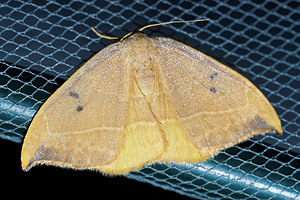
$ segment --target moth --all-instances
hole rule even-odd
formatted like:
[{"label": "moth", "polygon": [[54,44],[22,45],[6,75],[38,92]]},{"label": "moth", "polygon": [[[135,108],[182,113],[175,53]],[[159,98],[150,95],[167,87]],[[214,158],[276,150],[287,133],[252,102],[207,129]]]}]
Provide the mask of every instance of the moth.
[{"label": "moth", "polygon": [[109,175],[124,174],[155,162],[197,162],[204,161],[216,155],[219,151],[244,141],[255,135],[270,132],[282,133],[280,121],[273,107],[262,93],[248,80],[238,73],[208,56],[182,43],[172,39],[163,37],[150,38],[141,32],[146,28],[162,24],[155,24],[144,27],[138,31],[130,33],[122,38],[112,38],[120,41],[106,47],[94,56],[64,83],[44,104],[33,119],[24,141],[21,157],[23,170],[27,170],[38,164],[43,164],[78,169],[93,169]]}]

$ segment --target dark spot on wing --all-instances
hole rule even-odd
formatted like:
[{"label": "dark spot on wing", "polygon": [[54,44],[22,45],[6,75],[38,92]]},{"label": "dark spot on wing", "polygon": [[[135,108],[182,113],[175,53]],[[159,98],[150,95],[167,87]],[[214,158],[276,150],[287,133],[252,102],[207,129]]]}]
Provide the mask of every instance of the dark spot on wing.
[{"label": "dark spot on wing", "polygon": [[39,147],[36,151],[34,157],[30,160],[28,165],[26,169],[24,170],[27,171],[32,167],[33,164],[34,166],[34,162],[42,160],[53,160],[54,154],[54,153],[51,149],[46,147],[42,145],[42,146]]},{"label": "dark spot on wing", "polygon": [[211,87],[210,90],[211,93],[216,93],[217,90],[215,89],[217,88]]},{"label": "dark spot on wing", "polygon": [[83,105],[82,107],[81,105],[77,107],[76,110],[78,112],[82,111],[83,109]]},{"label": "dark spot on wing", "polygon": [[213,72],[215,73],[211,74],[210,79],[211,77],[211,81],[215,80],[218,75],[218,73],[217,72]]},{"label": "dark spot on wing", "polygon": [[251,131],[254,131],[260,129],[269,129],[274,130],[276,129],[272,126],[268,124],[267,123],[264,119],[257,115],[254,118],[248,121],[249,126]]},{"label": "dark spot on wing", "polygon": [[69,95],[70,96],[73,98],[78,99],[79,97],[78,93],[74,92],[70,92]]},{"label": "dark spot on wing", "polygon": [[34,159],[36,160],[40,160],[42,159],[47,160],[51,160],[53,158],[53,154],[54,154],[52,150],[51,149],[46,147],[42,145],[42,146],[39,147],[35,153]]}]

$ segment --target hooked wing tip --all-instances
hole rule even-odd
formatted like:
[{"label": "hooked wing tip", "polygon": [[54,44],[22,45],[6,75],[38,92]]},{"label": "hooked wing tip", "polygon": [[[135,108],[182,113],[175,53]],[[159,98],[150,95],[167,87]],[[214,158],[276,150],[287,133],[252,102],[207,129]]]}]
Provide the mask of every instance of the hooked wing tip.
[{"label": "hooked wing tip", "polygon": [[[34,166],[40,162],[42,160],[47,159],[50,157],[51,153],[51,151],[47,148],[42,145],[43,146],[38,147],[36,151],[33,153],[34,150],[32,148],[28,149],[25,145],[25,147],[23,147],[21,156],[22,168],[24,171],[28,171]],[[29,150],[33,150],[32,152]]]},{"label": "hooked wing tip", "polygon": [[30,170],[32,167],[33,162],[30,163],[26,158],[24,158],[23,154],[21,157],[21,164],[22,170],[26,172]]},{"label": "hooked wing tip", "polygon": [[272,123],[269,124],[266,120],[261,117],[257,115],[257,116],[254,117],[254,119],[250,120],[249,125],[252,130],[263,130],[258,132],[266,133],[267,132],[271,132],[275,134],[281,135],[283,131],[282,132],[282,127],[280,121],[278,117],[274,119],[278,119],[277,120],[273,120]]}]

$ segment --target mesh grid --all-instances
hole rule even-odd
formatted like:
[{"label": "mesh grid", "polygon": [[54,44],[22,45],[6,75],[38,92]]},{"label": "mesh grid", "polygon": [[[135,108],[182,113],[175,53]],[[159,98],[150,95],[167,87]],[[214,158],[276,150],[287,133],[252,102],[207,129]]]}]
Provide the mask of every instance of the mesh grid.
[{"label": "mesh grid", "polygon": [[0,123],[0,138],[17,142],[21,142],[34,115],[49,96],[81,66],[100,50],[113,42],[98,37],[89,28],[93,26],[102,33],[114,36],[122,36],[147,24],[178,20],[189,20],[209,17],[211,21],[192,24],[169,25],[152,28],[144,31],[151,36],[163,36],[175,39],[203,52],[239,72],[253,82],[265,95],[276,109],[282,122],[284,134],[280,137],[269,134],[255,137],[243,143],[225,150],[209,161],[193,165],[189,164],[156,164],[146,167],[138,172],[131,173],[126,177],[145,182],[195,198],[223,199],[300,199],[300,163],[299,159],[300,147],[300,89],[300,2],[296,0],[239,1],[233,0],[221,1],[155,1],[151,0],[137,1],[78,1],[63,0],[58,2],[41,0],[30,1],[10,0],[0,4]]}]

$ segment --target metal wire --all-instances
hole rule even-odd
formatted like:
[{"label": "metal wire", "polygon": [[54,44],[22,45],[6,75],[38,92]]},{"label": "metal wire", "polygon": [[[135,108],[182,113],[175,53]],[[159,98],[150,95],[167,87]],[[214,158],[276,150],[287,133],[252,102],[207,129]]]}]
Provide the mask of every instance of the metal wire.
[{"label": "metal wire", "polygon": [[210,17],[210,21],[193,24],[175,24],[149,28],[144,31],[151,36],[166,36],[182,42],[203,52],[239,72],[253,82],[267,97],[278,113],[283,125],[283,137],[270,134],[255,137],[243,143],[225,150],[209,161],[196,164],[157,164],[148,166],[137,172],[130,173],[127,177],[145,182],[195,198],[202,199],[300,199],[300,161],[299,157],[300,149],[300,33],[300,2],[296,0],[236,1],[231,0],[223,1],[154,1],[150,0],[138,1],[100,1],[64,0],[59,2],[42,0],[34,1],[8,0],[0,3],[0,138],[14,141],[21,142],[34,115],[49,96],[83,64],[104,47],[112,42],[98,37],[89,28],[94,27],[103,34],[121,37],[134,30],[149,24],[178,20],[191,20]]}]

